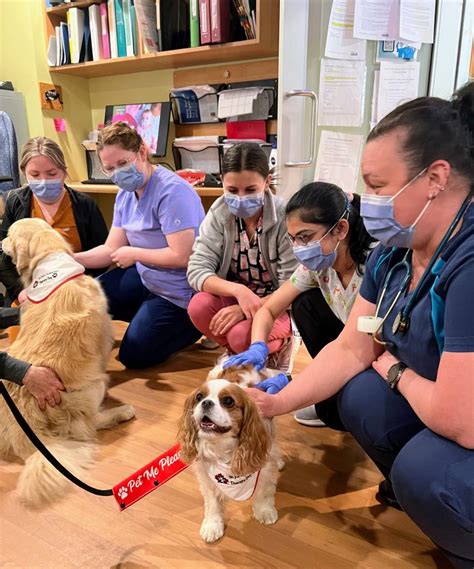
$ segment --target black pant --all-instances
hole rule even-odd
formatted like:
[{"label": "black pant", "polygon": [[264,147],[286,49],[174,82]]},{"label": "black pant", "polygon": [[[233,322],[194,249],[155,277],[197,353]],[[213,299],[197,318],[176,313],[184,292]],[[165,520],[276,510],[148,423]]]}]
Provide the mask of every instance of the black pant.
[{"label": "black pant", "polygon": [[20,311],[19,307],[10,307],[12,308],[0,307],[0,329],[5,329],[11,326],[18,325],[20,320],[19,315]]},{"label": "black pant", "polygon": [[[292,304],[292,315],[304,343],[308,351],[313,358],[328,344],[337,338],[344,326],[331,309],[325,300],[319,288],[315,288],[301,294]],[[337,406],[337,394],[315,405],[318,417],[329,427],[341,431],[346,431],[340,418]]]}]

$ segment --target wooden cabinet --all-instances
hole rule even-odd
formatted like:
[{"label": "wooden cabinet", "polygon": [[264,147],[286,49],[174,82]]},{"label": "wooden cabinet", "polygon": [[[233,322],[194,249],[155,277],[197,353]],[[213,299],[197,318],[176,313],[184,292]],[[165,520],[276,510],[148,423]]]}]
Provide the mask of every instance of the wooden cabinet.
[{"label": "wooden cabinet", "polygon": [[[222,44],[206,45],[199,47],[153,53],[148,53],[136,56],[111,59],[74,64],[49,68],[54,73],[66,74],[84,77],[98,77],[155,70],[197,66],[233,61],[249,60],[277,56],[278,50],[279,0],[257,0],[257,39]],[[93,4],[99,4],[99,0],[81,0],[44,10],[45,17],[46,39],[54,34],[54,29],[61,21],[65,21],[67,10],[71,7],[86,8]]]}]

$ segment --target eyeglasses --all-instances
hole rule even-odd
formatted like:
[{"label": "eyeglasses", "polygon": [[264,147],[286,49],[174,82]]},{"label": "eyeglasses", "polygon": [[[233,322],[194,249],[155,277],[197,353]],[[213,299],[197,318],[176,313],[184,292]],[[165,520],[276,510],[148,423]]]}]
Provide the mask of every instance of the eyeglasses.
[{"label": "eyeglasses", "polygon": [[314,232],[304,235],[299,235],[295,237],[289,234],[287,234],[287,238],[288,238],[292,246],[307,246],[311,244],[315,239],[316,234],[317,235],[318,231],[314,231]]},{"label": "eyeglasses", "polygon": [[109,178],[113,176],[116,170],[124,169],[128,168],[129,165],[137,160],[137,156],[133,157],[132,157],[127,160],[127,159],[120,160],[117,166],[111,166],[109,167],[101,166],[100,171]]}]

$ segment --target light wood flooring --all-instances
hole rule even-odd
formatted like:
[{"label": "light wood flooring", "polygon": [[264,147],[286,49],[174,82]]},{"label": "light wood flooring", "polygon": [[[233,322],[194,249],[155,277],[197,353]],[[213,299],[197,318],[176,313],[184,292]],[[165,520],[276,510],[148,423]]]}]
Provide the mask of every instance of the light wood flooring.
[{"label": "light wood flooring", "polygon": [[[113,497],[96,497],[74,487],[66,499],[42,512],[31,512],[20,506],[13,492],[21,465],[0,461],[0,568],[89,568],[131,569],[154,568],[202,569],[235,568],[373,569],[450,568],[431,543],[403,513],[377,505],[374,496],[380,474],[349,435],[322,428],[309,428],[298,425],[290,415],[276,419],[279,439],[285,455],[286,466],[281,474],[276,501],[280,519],[274,526],[266,527],[253,520],[249,503],[228,503],[225,537],[216,544],[208,545],[201,541],[199,531],[203,511],[201,495],[191,471],[187,470],[121,514]],[[100,450],[96,467],[89,472],[88,483],[108,489],[175,444],[176,424],[186,395],[203,381],[218,352],[204,350],[197,344],[158,367],[142,372],[128,372],[116,360],[117,347],[113,353],[109,367],[111,378],[107,407],[128,402],[136,407],[137,419],[99,435]],[[310,358],[302,348],[297,359],[296,370],[301,369]],[[124,326],[116,324],[117,339]]]}]

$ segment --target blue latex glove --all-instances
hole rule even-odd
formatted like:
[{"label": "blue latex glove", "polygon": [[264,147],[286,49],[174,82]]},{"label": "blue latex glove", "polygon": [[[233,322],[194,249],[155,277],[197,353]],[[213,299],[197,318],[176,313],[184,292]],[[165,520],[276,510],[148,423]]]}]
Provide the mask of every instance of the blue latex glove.
[{"label": "blue latex glove", "polygon": [[285,387],[289,382],[287,375],[283,373],[279,373],[278,375],[268,378],[257,384],[255,387],[270,394],[276,394]]},{"label": "blue latex glove", "polygon": [[239,354],[229,357],[223,365],[223,369],[233,366],[241,366],[247,364],[253,365],[256,370],[259,371],[265,366],[268,354],[268,348],[265,342],[253,342],[247,350]]}]

